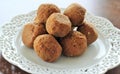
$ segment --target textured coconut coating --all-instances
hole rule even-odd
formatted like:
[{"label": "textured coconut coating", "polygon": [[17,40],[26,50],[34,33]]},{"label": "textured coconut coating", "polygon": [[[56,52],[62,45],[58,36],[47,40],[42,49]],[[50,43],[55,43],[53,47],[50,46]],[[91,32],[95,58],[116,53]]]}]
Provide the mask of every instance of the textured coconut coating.
[{"label": "textured coconut coating", "polygon": [[25,25],[23,29],[22,36],[22,40],[25,46],[26,45],[28,47],[32,48],[33,46],[33,42],[35,38],[39,35],[47,33],[45,29],[45,26],[42,24],[29,23]]},{"label": "textured coconut coating", "polygon": [[83,22],[85,17],[86,9],[79,4],[75,3],[74,3],[70,5],[65,9],[64,13],[67,17],[68,16],[72,23],[72,26],[80,26],[82,22]]},{"label": "textured coconut coating", "polygon": [[87,44],[89,45],[97,40],[98,36],[98,34],[95,28],[92,23],[90,23],[86,21],[80,26],[79,26],[77,30],[85,35],[87,39]]},{"label": "textured coconut coating", "polygon": [[36,16],[34,21],[37,23],[41,23],[45,24],[47,19],[48,19],[49,16],[53,13],[60,13],[60,10],[56,5],[52,4],[41,4],[38,9],[37,12],[37,16]]},{"label": "textured coconut coating", "polygon": [[47,21],[46,24],[46,29],[48,33],[53,35],[57,37],[63,37],[67,35],[71,30],[71,23],[68,17],[62,14],[58,13],[54,13],[51,15],[50,16]]},{"label": "textured coconut coating", "polygon": [[40,35],[35,39],[34,44],[34,49],[38,56],[45,61],[49,62],[53,62],[57,60],[60,56],[62,51],[62,48],[55,38],[51,35],[47,34],[43,34],[45,35]]},{"label": "textured coconut coating", "polygon": [[84,35],[81,33],[77,31],[71,31],[68,35],[62,38],[61,37],[60,43],[63,48],[63,55],[68,56],[73,56],[71,57],[76,56],[82,55],[85,51],[87,47],[87,40],[85,36],[86,35]]}]

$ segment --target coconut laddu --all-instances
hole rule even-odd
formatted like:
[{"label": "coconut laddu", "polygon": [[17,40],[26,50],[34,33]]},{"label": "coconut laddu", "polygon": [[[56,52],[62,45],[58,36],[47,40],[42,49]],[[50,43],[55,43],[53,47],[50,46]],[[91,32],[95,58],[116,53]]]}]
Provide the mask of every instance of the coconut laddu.
[{"label": "coconut laddu", "polygon": [[63,55],[73,57],[82,55],[85,51],[87,47],[87,40],[85,36],[86,35],[84,35],[81,33],[77,31],[71,31],[68,35],[60,39],[60,43],[63,49]]},{"label": "coconut laddu", "polygon": [[48,33],[54,35],[56,37],[63,37],[67,35],[71,30],[71,23],[68,17],[62,14],[58,13],[52,13],[54,14],[50,15],[46,23],[46,29]]},{"label": "coconut laddu", "polygon": [[78,31],[82,33],[86,36],[87,40],[87,44],[89,45],[93,43],[93,42],[97,40],[98,36],[97,32],[94,27],[93,24],[86,21],[82,24],[80,24],[82,25],[78,27],[77,30]]},{"label": "coconut laddu", "polygon": [[45,29],[45,26],[42,24],[29,23],[25,25],[23,29],[22,36],[22,40],[24,44],[28,47],[32,48],[33,46],[33,42],[35,38],[39,35],[47,33]]},{"label": "coconut laddu", "polygon": [[82,22],[83,22],[85,17],[86,9],[79,4],[75,3],[74,3],[70,5],[65,9],[64,14],[64,15],[68,16],[72,23],[72,26],[80,26]]},{"label": "coconut laddu", "polygon": [[60,13],[60,10],[56,5],[52,4],[41,4],[38,9],[37,11],[37,15],[34,20],[36,23],[41,23],[45,24],[48,17],[53,13]]},{"label": "coconut laddu", "polygon": [[62,51],[62,48],[55,38],[51,35],[47,34],[43,34],[45,35],[40,35],[35,39],[34,44],[34,49],[38,56],[45,61],[49,62],[53,62],[57,60],[60,56]]}]

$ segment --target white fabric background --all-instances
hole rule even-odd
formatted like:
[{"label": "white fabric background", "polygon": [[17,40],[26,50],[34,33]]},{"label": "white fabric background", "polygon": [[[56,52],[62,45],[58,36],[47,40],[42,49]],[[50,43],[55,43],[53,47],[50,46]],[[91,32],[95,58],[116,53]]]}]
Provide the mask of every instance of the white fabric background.
[{"label": "white fabric background", "polygon": [[[41,3],[52,3],[56,4],[59,8],[65,8],[70,4],[74,2],[75,2],[79,3],[85,7],[86,7],[87,4],[87,7],[89,7],[89,5],[93,5],[91,3],[92,3],[92,0],[91,1],[91,2],[90,4],[90,0],[88,4],[87,0],[0,0],[0,26],[6,23],[7,21],[8,23],[11,19],[13,17],[20,14],[24,14],[29,12],[33,10],[36,10]],[[89,9],[89,8],[85,8],[88,9]]]}]

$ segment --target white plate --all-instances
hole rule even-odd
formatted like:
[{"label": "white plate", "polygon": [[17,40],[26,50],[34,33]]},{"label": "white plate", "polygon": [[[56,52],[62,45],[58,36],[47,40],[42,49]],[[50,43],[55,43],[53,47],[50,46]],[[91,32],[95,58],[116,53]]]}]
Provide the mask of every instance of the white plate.
[{"label": "white plate", "polygon": [[86,52],[81,56],[72,58],[73,57],[67,57],[61,56],[56,62],[52,63],[45,62],[39,58],[36,54],[33,49],[28,48],[22,43],[21,36],[22,29],[24,24],[29,22],[33,21],[34,18],[36,14],[36,11],[32,11],[32,12],[14,17],[10,22],[6,24],[1,27],[0,44],[0,49],[2,49],[2,54],[5,59],[11,63],[17,66],[23,70],[29,72],[29,73],[42,74],[102,74],[106,72],[107,70],[112,68],[120,64],[120,30],[119,30],[113,26],[111,22],[110,23],[107,19],[100,17],[94,16],[88,13],[86,15],[85,20],[89,21],[89,22],[93,23],[98,31],[99,36],[97,40],[87,48]]}]

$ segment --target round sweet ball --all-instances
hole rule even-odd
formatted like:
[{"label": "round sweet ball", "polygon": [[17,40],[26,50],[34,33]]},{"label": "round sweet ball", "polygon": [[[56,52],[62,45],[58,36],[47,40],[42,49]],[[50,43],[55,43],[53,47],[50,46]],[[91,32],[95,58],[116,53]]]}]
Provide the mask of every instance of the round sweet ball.
[{"label": "round sweet ball", "polygon": [[72,26],[80,26],[82,22],[83,22],[85,17],[86,9],[84,8],[80,5],[76,3],[74,3],[70,5],[65,9],[64,13],[67,17],[68,16],[72,23]]},{"label": "round sweet ball", "polygon": [[87,40],[85,36],[86,35],[84,35],[81,33],[77,31],[71,31],[68,35],[60,39],[60,43],[63,48],[63,55],[73,57],[82,55],[85,51],[87,47]]},{"label": "round sweet ball", "polygon": [[55,36],[56,37],[63,37],[67,35],[71,30],[71,23],[68,17],[62,14],[58,13],[54,13],[51,15],[50,16],[47,21],[46,24],[46,29],[48,33]]},{"label": "round sweet ball", "polygon": [[42,24],[38,24],[40,25],[33,23],[29,23],[25,25],[22,32],[22,40],[25,46],[29,47],[30,48],[34,47],[33,46],[33,42],[35,38],[39,35],[47,33],[44,25]]},{"label": "round sweet ball", "polygon": [[34,21],[37,23],[41,23],[45,24],[48,17],[53,13],[60,13],[60,10],[56,5],[52,4],[41,4],[38,9],[37,12],[37,16],[36,16]]},{"label": "round sweet ball", "polygon": [[77,28],[77,32],[78,31],[82,33],[86,36],[87,40],[87,44],[89,45],[95,41],[97,40],[98,36],[97,32],[94,27],[93,24],[86,21],[82,24],[82,25]]},{"label": "round sweet ball", "polygon": [[57,60],[60,56],[62,51],[62,48],[55,38],[51,35],[47,34],[43,34],[45,35],[39,35],[34,41],[34,49],[38,56],[43,60],[47,62],[53,62]]}]

